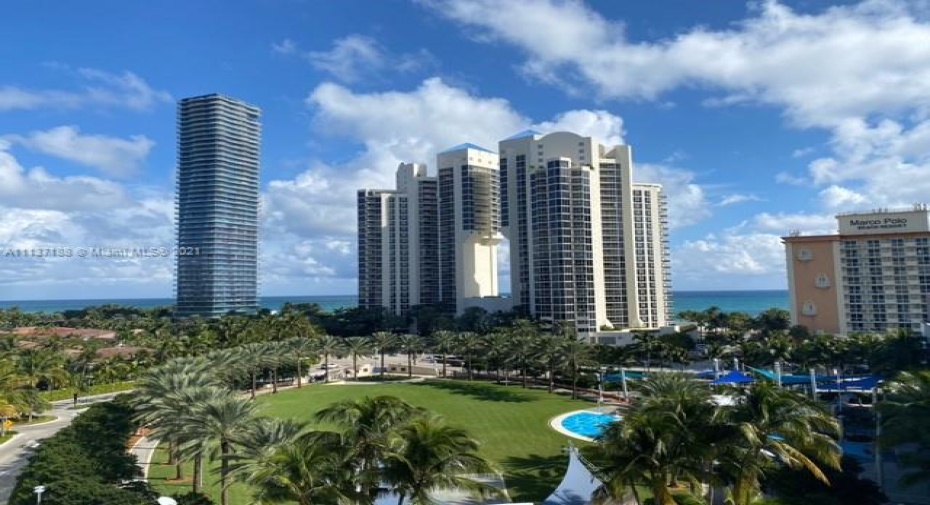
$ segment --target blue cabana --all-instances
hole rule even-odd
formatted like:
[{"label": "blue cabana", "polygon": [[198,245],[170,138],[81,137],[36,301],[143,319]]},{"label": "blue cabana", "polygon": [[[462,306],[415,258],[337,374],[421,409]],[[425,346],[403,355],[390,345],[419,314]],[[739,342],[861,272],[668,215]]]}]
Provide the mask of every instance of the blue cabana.
[{"label": "blue cabana", "polygon": [[746,384],[756,381],[751,377],[741,372],[735,370],[731,371],[710,383],[712,385],[723,385]]}]

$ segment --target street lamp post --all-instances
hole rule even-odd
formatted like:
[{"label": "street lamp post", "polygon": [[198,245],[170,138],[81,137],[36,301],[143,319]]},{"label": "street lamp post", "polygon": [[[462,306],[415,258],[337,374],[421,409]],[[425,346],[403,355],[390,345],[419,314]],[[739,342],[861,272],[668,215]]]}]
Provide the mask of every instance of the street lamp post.
[{"label": "street lamp post", "polygon": [[38,485],[34,487],[34,492],[36,495],[36,501],[37,505],[41,505],[42,499],[42,494],[46,491],[46,487],[42,485]]}]

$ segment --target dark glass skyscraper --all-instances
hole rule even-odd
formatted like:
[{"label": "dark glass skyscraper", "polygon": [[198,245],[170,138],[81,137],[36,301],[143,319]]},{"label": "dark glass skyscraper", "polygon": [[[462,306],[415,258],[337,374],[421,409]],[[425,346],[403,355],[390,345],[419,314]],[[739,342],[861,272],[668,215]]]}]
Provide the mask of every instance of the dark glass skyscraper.
[{"label": "dark glass skyscraper", "polygon": [[177,299],[176,314],[181,317],[197,315],[204,317],[218,317],[230,312],[253,312],[257,309],[259,166],[261,129],[259,109],[242,101],[216,94],[181,99],[178,110],[177,229],[178,245],[176,288]]}]

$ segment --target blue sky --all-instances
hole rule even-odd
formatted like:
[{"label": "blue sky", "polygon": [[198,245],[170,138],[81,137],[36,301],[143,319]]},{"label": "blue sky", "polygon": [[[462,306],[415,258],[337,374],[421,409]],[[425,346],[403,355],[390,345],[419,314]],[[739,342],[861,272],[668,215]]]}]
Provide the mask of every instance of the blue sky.
[{"label": "blue sky", "polygon": [[[356,291],[354,191],[360,187],[390,187],[399,161],[425,162],[433,168],[436,152],[466,140],[494,149],[498,140],[530,126],[540,131],[568,130],[634,146],[634,179],[664,184],[670,200],[673,289],[781,289],[786,285],[780,237],[795,229],[807,233],[832,233],[836,212],[909,205],[930,195],[930,9],[925,2],[869,1],[640,2],[537,0],[358,0],[126,1],[58,2],[35,0],[7,5],[0,28],[0,248],[172,246],[176,99],[220,91],[263,108],[262,292],[268,295],[350,294]],[[165,259],[0,258],[0,299],[135,297],[171,297],[173,262]]]}]

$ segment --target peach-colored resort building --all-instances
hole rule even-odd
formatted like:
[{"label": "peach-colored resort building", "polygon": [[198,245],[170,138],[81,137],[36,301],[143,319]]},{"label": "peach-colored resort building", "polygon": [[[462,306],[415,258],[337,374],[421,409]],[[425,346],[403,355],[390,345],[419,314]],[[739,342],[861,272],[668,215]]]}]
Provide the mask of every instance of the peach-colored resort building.
[{"label": "peach-colored resort building", "polygon": [[903,329],[926,334],[930,317],[930,205],[919,204],[908,210],[880,210],[864,213],[838,214],[838,233],[833,235],[802,236],[797,232],[783,238],[785,245],[792,323],[807,327],[813,333],[846,334],[860,332],[881,333]]}]

